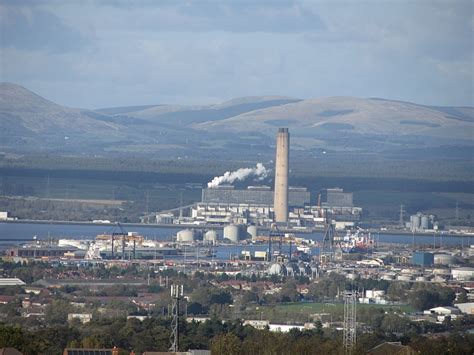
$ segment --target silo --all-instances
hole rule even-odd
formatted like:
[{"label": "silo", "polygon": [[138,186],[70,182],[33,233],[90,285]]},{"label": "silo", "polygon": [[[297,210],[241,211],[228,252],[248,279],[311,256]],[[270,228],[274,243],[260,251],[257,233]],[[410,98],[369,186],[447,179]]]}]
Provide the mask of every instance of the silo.
[{"label": "silo", "polygon": [[412,229],[413,230],[419,230],[420,228],[421,223],[420,216],[418,215],[412,215],[410,218]]},{"label": "silo", "polygon": [[429,229],[429,217],[425,215],[422,215],[421,218],[421,229]]},{"label": "silo", "polygon": [[257,236],[257,227],[254,225],[249,225],[247,228],[247,232],[248,236],[249,236],[253,239],[255,239]]},{"label": "silo", "polygon": [[214,230],[208,230],[204,235],[203,239],[204,243],[209,244],[216,244],[217,240],[217,232]]},{"label": "silo", "polygon": [[238,243],[240,231],[238,226],[234,225],[229,225],[225,227],[224,226],[223,235],[224,239],[228,239],[233,243]]},{"label": "silo", "polygon": [[180,243],[192,243],[194,240],[194,231],[189,229],[185,229],[187,230],[182,230],[177,233],[177,242]]}]

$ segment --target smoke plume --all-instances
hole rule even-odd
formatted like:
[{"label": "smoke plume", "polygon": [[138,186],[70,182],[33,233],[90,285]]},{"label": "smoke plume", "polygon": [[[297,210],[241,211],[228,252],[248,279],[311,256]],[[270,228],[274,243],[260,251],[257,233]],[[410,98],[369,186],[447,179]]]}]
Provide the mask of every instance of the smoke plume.
[{"label": "smoke plume", "polygon": [[254,168],[242,168],[232,172],[227,171],[224,175],[215,177],[212,181],[208,182],[208,188],[215,188],[224,183],[232,184],[236,181],[241,181],[246,179],[251,176],[255,178],[255,180],[259,181],[265,179],[268,175],[269,172],[262,163],[257,163]]}]

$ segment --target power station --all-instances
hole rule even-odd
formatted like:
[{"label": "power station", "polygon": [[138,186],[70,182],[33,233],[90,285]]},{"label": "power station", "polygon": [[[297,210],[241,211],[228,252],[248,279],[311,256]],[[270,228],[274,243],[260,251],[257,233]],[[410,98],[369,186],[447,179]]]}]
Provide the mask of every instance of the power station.
[{"label": "power station", "polygon": [[[295,187],[289,186],[289,157],[290,137],[288,128],[278,128],[276,137],[274,189],[266,185],[255,185],[244,188],[236,188],[232,183],[253,177],[256,182],[264,181],[268,172],[262,163],[258,163],[255,168],[242,168],[216,177],[207,184],[207,188],[202,189],[201,202],[197,202],[191,205],[166,211],[156,215],[157,223],[176,224],[215,225],[227,226],[232,224],[241,225],[271,226],[274,222],[282,228],[294,228],[305,229],[326,227],[327,213],[331,213],[331,217],[335,222],[335,229],[342,229],[355,226],[360,219],[362,208],[353,206],[353,195],[340,188],[331,188],[323,190],[319,195],[317,205],[312,204],[310,191],[304,187]],[[184,208],[189,210],[185,217],[181,216]],[[179,219],[174,216],[176,211],[180,212]]]},{"label": "power station", "polygon": [[277,135],[276,142],[275,178],[274,199],[274,204],[275,222],[280,223],[288,223],[288,197],[289,191],[288,187],[289,167],[289,147],[290,141],[288,128],[279,128]]}]

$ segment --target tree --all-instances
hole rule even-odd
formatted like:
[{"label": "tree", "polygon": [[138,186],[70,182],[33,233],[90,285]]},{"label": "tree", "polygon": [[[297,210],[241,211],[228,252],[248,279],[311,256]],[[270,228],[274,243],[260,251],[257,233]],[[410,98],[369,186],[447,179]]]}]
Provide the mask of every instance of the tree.
[{"label": "tree", "polygon": [[410,286],[405,283],[401,282],[392,282],[388,288],[387,291],[387,297],[391,300],[399,301],[400,300],[404,300],[406,296],[406,293]]},{"label": "tree", "polygon": [[463,303],[468,302],[467,292],[463,289],[462,290],[459,295],[458,295],[456,299],[456,303]]},{"label": "tree", "polygon": [[299,301],[301,296],[300,295],[296,288],[296,284],[293,282],[289,282],[285,283],[280,293],[281,301],[284,302],[295,302]]},{"label": "tree", "polygon": [[255,292],[251,291],[247,291],[243,293],[242,299],[242,303],[244,304],[257,303],[259,300],[258,294]]},{"label": "tree", "polygon": [[73,311],[73,307],[67,301],[63,300],[53,300],[51,304],[46,307],[45,314],[45,319],[48,324],[63,324],[67,321],[68,313],[71,313]]},{"label": "tree", "polygon": [[212,340],[211,345],[211,353],[214,354],[239,355],[241,354],[242,346],[240,339],[235,335],[231,333],[227,333],[219,335]]}]

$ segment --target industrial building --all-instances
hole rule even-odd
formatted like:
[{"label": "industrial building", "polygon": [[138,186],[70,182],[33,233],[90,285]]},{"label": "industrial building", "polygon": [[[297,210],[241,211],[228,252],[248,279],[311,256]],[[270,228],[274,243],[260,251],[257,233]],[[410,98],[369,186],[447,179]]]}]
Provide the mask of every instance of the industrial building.
[{"label": "industrial building", "polygon": [[[234,204],[204,203],[197,203],[191,207],[191,215],[189,223],[202,224],[213,224],[217,225],[236,224],[270,225],[274,220],[274,208],[270,205]],[[362,209],[358,207],[353,207],[325,208],[318,206],[306,206],[301,208],[296,208],[290,209],[288,216],[288,225],[296,227],[324,227],[326,214],[330,214],[330,218],[334,220],[338,229],[343,229],[347,227],[352,227],[360,221]]]},{"label": "industrial building", "polygon": [[[234,186],[228,185],[222,185],[215,188],[207,188],[202,190],[202,202],[205,203],[232,204],[267,205],[274,205],[274,193],[269,186],[250,186],[246,189],[235,189]],[[289,187],[288,205],[291,207],[302,207],[310,203],[310,193],[305,187]]]},{"label": "industrial building", "polygon": [[77,251],[78,248],[73,246],[63,247],[51,245],[46,246],[26,245],[27,246],[13,248],[7,250],[7,255],[13,257],[33,258],[52,257],[64,257],[65,254]]},{"label": "industrial building", "polygon": [[273,207],[269,205],[233,204],[225,203],[197,203],[191,207],[191,222],[199,224],[214,224],[219,225],[232,224],[244,224],[269,225],[273,220]]},{"label": "industrial building", "polygon": [[190,213],[184,218],[180,209],[180,216],[177,220],[172,213],[163,213],[155,215],[157,223],[173,224],[196,224],[201,225],[210,224],[219,225],[240,224],[262,226],[268,226],[275,222],[292,227],[310,228],[315,227],[324,228],[328,215],[331,220],[335,221],[337,229],[353,228],[360,220],[363,209],[353,206],[353,193],[345,192],[340,188],[332,188],[324,190],[322,194],[322,203],[317,206],[311,205],[311,194],[306,187],[289,187],[289,133],[288,128],[278,128],[276,140],[275,176],[275,186],[273,190],[268,186],[264,185],[256,186],[249,186],[245,189],[237,189],[232,185],[225,185],[218,183],[209,183],[207,188],[203,188],[201,202],[190,206]]},{"label": "industrial building", "polygon": [[433,229],[437,229],[437,224],[435,220],[435,216],[433,215],[426,215],[420,212],[416,213],[418,214],[412,215],[410,217],[410,221],[406,223],[406,227],[410,229],[411,231],[416,232],[429,230]]},{"label": "industrial building", "polygon": [[321,195],[321,207],[353,207],[353,193],[349,192],[344,192],[342,188],[330,188],[322,190]]},{"label": "industrial building", "polygon": [[414,252],[412,258],[412,263],[416,265],[425,266],[430,266],[434,264],[434,256],[432,253],[426,252]]}]

